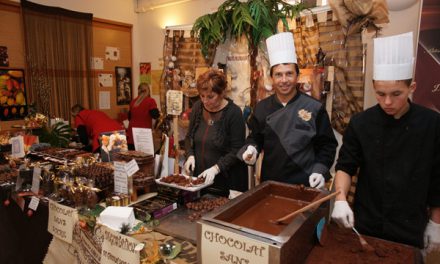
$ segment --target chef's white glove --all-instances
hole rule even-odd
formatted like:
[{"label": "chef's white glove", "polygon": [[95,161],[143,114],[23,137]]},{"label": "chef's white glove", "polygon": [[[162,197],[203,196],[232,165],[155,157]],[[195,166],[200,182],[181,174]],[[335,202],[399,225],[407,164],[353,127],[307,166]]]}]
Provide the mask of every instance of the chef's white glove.
[{"label": "chef's white glove", "polygon": [[440,224],[438,224],[431,220],[430,219],[425,229],[424,236],[424,242],[425,248],[429,248],[427,247],[434,244],[440,245]]},{"label": "chef's white glove", "polygon": [[219,167],[216,165],[215,165],[207,169],[201,173],[198,177],[204,177],[205,179],[205,183],[213,182],[215,177],[220,171]]},{"label": "chef's white glove", "polygon": [[347,228],[352,228],[354,225],[354,216],[352,211],[347,201],[341,201],[343,200],[339,201],[335,201],[333,210],[331,216],[331,218],[335,220],[338,224],[343,226]]},{"label": "chef's white glove", "polygon": [[193,155],[189,156],[184,164],[184,168],[186,173],[189,174],[190,174],[190,172],[194,171],[195,165],[195,159]]},{"label": "chef's white glove", "polygon": [[309,177],[309,181],[310,187],[314,188],[319,189],[323,187],[325,183],[325,179],[323,175],[318,173],[312,173]]},{"label": "chef's white glove", "polygon": [[246,150],[242,155],[242,158],[245,163],[249,165],[254,165],[256,161],[258,152],[257,151],[255,147],[251,145],[249,145]]}]

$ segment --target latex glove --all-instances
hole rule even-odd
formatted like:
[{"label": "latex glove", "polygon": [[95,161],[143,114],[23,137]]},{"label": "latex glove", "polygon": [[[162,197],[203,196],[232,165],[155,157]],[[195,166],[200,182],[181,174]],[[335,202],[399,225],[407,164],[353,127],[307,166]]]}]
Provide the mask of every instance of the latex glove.
[{"label": "latex glove", "polygon": [[323,187],[325,183],[325,179],[322,174],[316,173],[312,173],[309,177],[309,181],[310,187],[312,187],[318,189],[322,188]]},{"label": "latex glove", "polygon": [[193,155],[189,156],[184,164],[184,168],[186,173],[187,173],[189,176],[190,172],[194,171],[195,165],[195,159]]},{"label": "latex glove", "polygon": [[428,248],[429,245],[435,244],[440,245],[440,224],[438,224],[431,220],[430,219],[425,229],[424,236],[424,242],[425,248]]},{"label": "latex glove", "polygon": [[335,220],[338,224],[343,226],[347,228],[352,228],[354,225],[354,216],[352,211],[347,201],[335,201],[333,210],[331,216],[331,218]]},{"label": "latex glove", "polygon": [[198,177],[204,177],[205,179],[205,183],[213,182],[215,177],[220,171],[220,170],[217,165],[215,165],[207,169],[201,173]]},{"label": "latex glove", "polygon": [[242,155],[242,158],[245,163],[249,165],[254,165],[256,161],[258,152],[257,151],[255,147],[251,145],[249,145],[246,150]]}]

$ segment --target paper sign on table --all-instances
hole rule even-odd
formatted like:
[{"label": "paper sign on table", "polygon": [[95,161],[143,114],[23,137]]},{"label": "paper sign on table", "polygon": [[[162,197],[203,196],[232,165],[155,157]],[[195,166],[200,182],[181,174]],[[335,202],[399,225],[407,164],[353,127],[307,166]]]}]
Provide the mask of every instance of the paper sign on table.
[{"label": "paper sign on table", "polygon": [[33,210],[36,211],[38,207],[39,203],[39,198],[38,198],[34,196],[31,199],[30,204],[29,202],[28,208]]},{"label": "paper sign on table", "polygon": [[131,161],[125,164],[125,171],[128,177],[132,176],[134,174],[138,171],[139,171],[139,167],[135,159],[132,159]]},{"label": "paper sign on table", "polygon": [[267,264],[269,263],[269,247],[265,244],[257,240],[222,229],[203,224],[202,226],[201,243],[198,247],[201,246],[201,259],[203,263],[231,263],[233,259],[235,263],[244,263]]},{"label": "paper sign on table", "polygon": [[119,233],[114,231],[107,227],[103,225],[103,238],[101,258],[100,264],[105,264],[131,263],[140,263],[140,253],[137,247],[140,242],[135,239]]},{"label": "paper sign on table", "polygon": [[18,136],[16,137],[12,137],[9,141],[9,142],[12,146],[11,147],[11,156],[15,158],[21,158],[25,156],[24,149],[24,141],[23,136]]},{"label": "paper sign on table", "polygon": [[133,130],[133,135],[135,150],[143,152],[150,155],[154,155],[154,146],[153,141],[152,130],[148,128],[137,128],[133,127],[132,132]]},{"label": "paper sign on table", "polygon": [[38,194],[39,190],[40,184],[41,168],[36,166],[33,168],[33,172],[32,185],[31,190],[33,193]]},{"label": "paper sign on table", "polygon": [[73,208],[59,204],[49,199],[49,209],[48,228],[48,232],[60,239],[70,244],[72,243],[72,238],[74,225],[78,219],[77,210]]},{"label": "paper sign on table", "polygon": [[117,194],[118,193],[128,194],[128,177],[127,173],[126,173],[125,162],[119,162],[115,161],[114,164],[114,190]]},{"label": "paper sign on table", "polygon": [[24,179],[20,176],[20,172],[17,177],[15,188],[16,191],[18,191],[22,188],[23,180]]}]

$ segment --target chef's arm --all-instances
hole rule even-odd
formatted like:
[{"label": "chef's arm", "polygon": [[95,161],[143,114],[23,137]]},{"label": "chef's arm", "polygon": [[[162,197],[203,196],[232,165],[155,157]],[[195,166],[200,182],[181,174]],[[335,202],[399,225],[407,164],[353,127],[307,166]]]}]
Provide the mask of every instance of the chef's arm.
[{"label": "chef's arm", "polygon": [[[253,113],[249,118],[248,122],[248,126],[250,133],[246,139],[244,144],[238,151],[236,155],[236,156],[239,160],[244,161],[243,156],[243,154],[248,150],[246,149],[250,146],[255,147],[256,151],[255,161],[262,149],[262,147],[264,140],[264,136],[263,132],[262,132],[265,126],[265,122],[261,120],[258,119],[256,115],[258,113]],[[256,162],[250,159],[247,163],[249,165],[254,165],[255,163]],[[261,116],[260,119],[262,119]]]},{"label": "chef's arm", "polygon": [[431,215],[430,219],[435,222],[435,223],[440,224],[440,207],[431,207],[430,209]]},{"label": "chef's arm", "polygon": [[312,169],[313,173],[325,174],[330,175],[327,173],[332,165],[335,159],[336,151],[338,144],[333,131],[327,112],[323,106],[318,113],[316,119],[316,135],[312,138],[313,143],[315,156],[314,165]]},{"label": "chef's arm", "polygon": [[350,188],[351,184],[351,176],[347,173],[341,170],[336,171],[335,182],[335,190],[336,192],[340,191],[340,194],[337,195],[335,199],[338,201],[340,200],[342,201],[346,201],[347,199],[347,194]]}]

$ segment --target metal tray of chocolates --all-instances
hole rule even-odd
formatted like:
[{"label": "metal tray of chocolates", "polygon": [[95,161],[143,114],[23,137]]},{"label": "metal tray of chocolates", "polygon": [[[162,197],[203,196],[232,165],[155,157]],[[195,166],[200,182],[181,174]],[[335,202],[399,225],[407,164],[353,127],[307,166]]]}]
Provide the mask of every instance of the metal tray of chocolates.
[{"label": "metal tray of chocolates", "polygon": [[204,178],[193,177],[181,174],[172,174],[174,175],[165,176],[155,180],[157,184],[171,187],[192,192],[195,192],[200,190],[208,186],[212,185],[213,182],[210,182],[206,183]]}]

